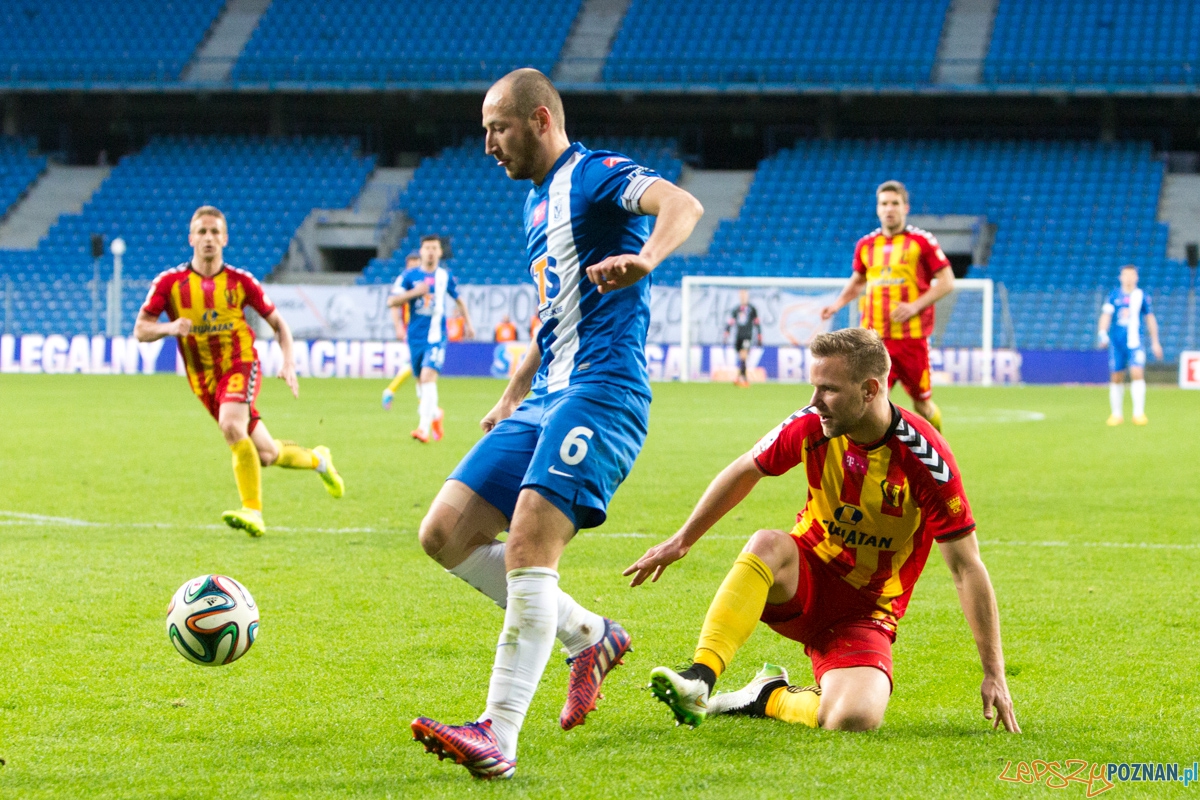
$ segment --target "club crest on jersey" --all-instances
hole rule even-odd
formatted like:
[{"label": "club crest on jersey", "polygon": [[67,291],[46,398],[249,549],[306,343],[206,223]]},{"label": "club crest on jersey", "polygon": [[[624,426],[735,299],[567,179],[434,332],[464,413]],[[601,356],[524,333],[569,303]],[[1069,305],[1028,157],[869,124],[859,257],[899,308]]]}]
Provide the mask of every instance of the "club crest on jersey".
[{"label": "club crest on jersey", "polygon": [[556,198],[552,212],[552,220],[555,222],[559,222],[562,218],[563,208],[562,204],[563,202],[562,198]]},{"label": "club crest on jersey", "polygon": [[904,496],[904,485],[892,483],[886,480],[880,482],[884,504],[893,508],[901,508]]},{"label": "club crest on jersey", "polygon": [[224,291],[226,302],[229,307],[234,307],[238,305],[237,298],[237,291],[232,288],[226,288]]},{"label": "club crest on jersey", "polygon": [[961,498],[956,495],[946,501],[947,508],[952,515],[957,515],[961,514],[963,510],[963,506]]},{"label": "club crest on jersey", "polygon": [[538,225],[545,221],[548,201],[544,200],[536,206],[533,212],[532,223],[534,225]]},{"label": "club crest on jersey", "polygon": [[607,168],[612,168],[618,164],[631,161],[629,158],[616,156],[612,156],[604,159],[603,163]]}]

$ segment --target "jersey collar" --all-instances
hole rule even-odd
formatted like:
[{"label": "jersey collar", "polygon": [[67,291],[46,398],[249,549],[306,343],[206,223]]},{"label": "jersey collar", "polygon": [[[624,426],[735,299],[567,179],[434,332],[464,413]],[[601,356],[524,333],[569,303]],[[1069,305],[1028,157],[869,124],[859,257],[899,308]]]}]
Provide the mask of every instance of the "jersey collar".
[{"label": "jersey collar", "polygon": [[536,185],[539,190],[548,185],[559,170],[573,154],[583,152],[583,145],[578,142],[573,142],[568,147],[559,157],[548,172],[540,185]]},{"label": "jersey collar", "polygon": [[902,418],[899,410],[894,404],[889,401],[889,405],[892,413],[892,421],[884,435],[878,441],[864,445],[858,445],[865,450],[871,450],[876,449],[886,444],[893,436]]}]

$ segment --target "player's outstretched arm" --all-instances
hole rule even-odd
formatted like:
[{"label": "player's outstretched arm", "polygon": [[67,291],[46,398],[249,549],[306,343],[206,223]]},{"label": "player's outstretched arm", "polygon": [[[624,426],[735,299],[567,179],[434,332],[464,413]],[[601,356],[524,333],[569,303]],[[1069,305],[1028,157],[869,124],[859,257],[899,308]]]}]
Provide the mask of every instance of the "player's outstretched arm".
[{"label": "player's outstretched arm", "polygon": [[652,183],[641,196],[639,203],[642,211],[657,218],[653,232],[638,254],[624,254],[610,257],[587,268],[587,276],[592,283],[597,285],[601,294],[631,286],[650,272],[687,239],[704,212],[703,206],[690,193],[661,178]]},{"label": "player's outstretched arm", "polygon": [[974,532],[938,546],[952,574],[963,611],[974,636],[984,673],[981,691],[984,718],[994,720],[993,729],[1003,725],[1006,731],[1020,733],[1006,681],[997,604],[989,575],[980,557],[977,536]]},{"label": "player's outstretched arm", "polygon": [[290,328],[279,312],[275,310],[265,318],[267,323],[273,328],[281,349],[283,358],[278,377],[285,381],[294,396],[298,398],[298,382],[295,367],[293,339]]},{"label": "player's outstretched arm", "polygon": [[192,323],[190,319],[182,318],[167,322],[160,322],[155,317],[144,311],[139,313],[134,328],[134,336],[140,342],[151,342],[170,336],[185,336],[191,331]]},{"label": "player's outstretched arm", "polygon": [[473,340],[475,337],[475,332],[466,303],[460,298],[455,298],[456,304],[464,322],[464,335],[467,340]]},{"label": "player's outstretched arm", "polygon": [[397,340],[403,342],[407,340],[406,328],[402,317],[402,313],[399,307],[392,305],[389,309],[393,324]]},{"label": "player's outstretched arm", "polygon": [[854,272],[835,301],[821,310],[821,320],[827,320],[834,316],[839,310],[860,296],[866,288],[867,281],[865,276],[858,272]]},{"label": "player's outstretched arm", "polygon": [[529,392],[541,360],[540,348],[535,337],[515,371],[499,401],[479,423],[485,433],[489,432],[501,421],[511,416]]},{"label": "player's outstretched arm", "polygon": [[652,582],[656,582],[667,566],[685,556],[693,545],[727,513],[741,502],[752,490],[763,475],[749,452],[734,461],[715,477],[680,530],[662,543],[651,548],[636,562],[622,573],[626,576],[634,575],[631,586],[639,586],[650,576]]}]

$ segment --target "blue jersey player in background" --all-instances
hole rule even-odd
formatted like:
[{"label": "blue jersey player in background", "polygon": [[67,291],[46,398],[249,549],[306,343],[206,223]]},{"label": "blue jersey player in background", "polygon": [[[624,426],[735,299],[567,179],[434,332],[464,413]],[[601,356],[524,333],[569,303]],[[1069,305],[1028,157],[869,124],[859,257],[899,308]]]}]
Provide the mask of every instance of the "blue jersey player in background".
[{"label": "blue jersey player in background", "polygon": [[431,234],[422,236],[419,253],[420,265],[405,270],[393,285],[388,301],[389,307],[409,306],[407,332],[413,374],[417,376],[419,426],[410,435],[423,443],[442,439],[444,414],[439,405],[437,379],[444,363],[447,334],[446,318],[448,302],[453,298],[464,320],[465,338],[475,338],[466,304],[459,298],[456,282],[450,270],[440,264],[444,252],[441,237]]},{"label": "blue jersey player in background", "polygon": [[1142,329],[1143,322],[1150,339],[1152,351],[1157,359],[1162,360],[1163,352],[1159,339],[1158,325],[1151,308],[1150,298],[1138,287],[1138,271],[1134,265],[1126,265],[1121,268],[1119,276],[1120,286],[1110,294],[1103,305],[1099,323],[1098,338],[1101,346],[1108,346],[1111,378],[1110,389],[1111,414],[1107,421],[1109,427],[1123,424],[1124,376],[1128,370],[1133,406],[1133,424],[1145,425],[1149,422],[1145,412],[1146,385],[1144,375],[1146,357]]},{"label": "blue jersey player in background", "polygon": [[[566,648],[571,666],[567,699],[559,720],[565,730],[580,724],[595,705],[602,680],[629,648],[630,637],[619,624],[585,609],[558,588],[557,564],[565,546],[578,530],[603,524],[610,498],[631,469],[646,437],[650,395],[644,349],[649,320],[650,272],[689,236],[704,210],[691,195],[618,153],[591,151],[566,137],[561,99],[550,81],[537,70],[522,69],[505,76],[488,91],[482,108],[487,150],[514,180],[533,180],[524,215],[530,274],[536,286],[542,327],[498,403],[480,422],[486,434],[447,480],[421,524],[420,541],[428,555],[506,609],[484,712],[478,721],[452,727],[422,716],[412,723],[414,737],[440,756],[449,756],[479,778],[511,777],[515,771],[518,734],[557,637]],[[652,235],[648,215],[658,217]],[[494,541],[507,528],[507,542]]]}]

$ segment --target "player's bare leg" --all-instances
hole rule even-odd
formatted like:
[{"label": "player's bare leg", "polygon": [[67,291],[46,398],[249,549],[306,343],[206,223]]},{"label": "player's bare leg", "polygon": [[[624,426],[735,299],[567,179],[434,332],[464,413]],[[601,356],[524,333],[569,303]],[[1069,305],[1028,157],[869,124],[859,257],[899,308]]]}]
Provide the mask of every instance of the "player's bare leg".
[{"label": "player's bare leg", "polygon": [[940,408],[930,399],[926,399],[922,400],[914,398],[914,410],[928,421],[939,431],[941,430],[942,418]]},{"label": "player's bare leg", "polygon": [[439,372],[429,367],[423,367],[419,379],[419,427],[411,433],[412,437],[424,443],[441,440],[443,434],[442,419],[443,413],[439,405],[437,380]]},{"label": "player's bare leg", "polygon": [[1130,391],[1132,402],[1132,421],[1134,425],[1145,425],[1149,423],[1145,413],[1146,386],[1144,368],[1131,365],[1129,369],[1130,381]]},{"label": "player's bare leg", "polygon": [[735,383],[743,387],[749,387],[748,372],[748,364],[749,348],[744,348],[738,351],[739,367],[739,373],[738,378]]},{"label": "player's bare leg", "polygon": [[224,512],[222,518],[228,526],[245,530],[252,536],[260,536],[266,531],[262,519],[261,474],[262,464],[260,454],[248,433],[250,418],[250,405],[246,403],[221,403],[218,413],[218,424],[224,437],[232,452],[233,470],[242,504],[241,508]]},{"label": "player's bare leg", "polygon": [[866,731],[878,729],[883,721],[891,691],[891,684],[885,672],[873,667],[857,666],[829,670],[822,676],[818,725],[827,730]]},{"label": "player's bare leg", "polygon": [[1110,391],[1110,416],[1106,422],[1107,426],[1118,426],[1124,422],[1123,410],[1125,383],[1125,371],[1111,372]]}]

